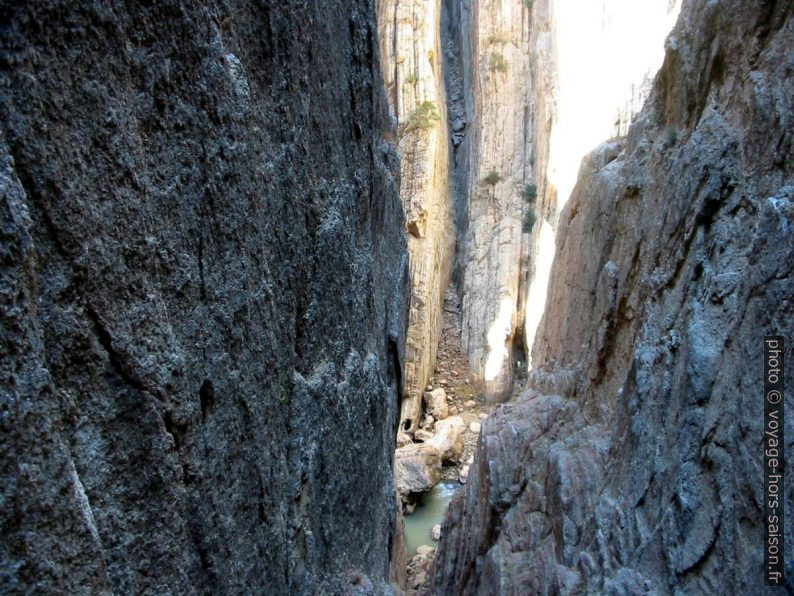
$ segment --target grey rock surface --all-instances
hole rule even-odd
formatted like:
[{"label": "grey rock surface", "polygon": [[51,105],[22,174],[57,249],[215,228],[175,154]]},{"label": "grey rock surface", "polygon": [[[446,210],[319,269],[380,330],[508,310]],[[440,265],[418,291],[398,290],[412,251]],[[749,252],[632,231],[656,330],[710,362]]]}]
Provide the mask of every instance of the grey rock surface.
[{"label": "grey rock surface", "polygon": [[405,523],[402,510],[402,502],[398,493],[395,491],[394,500],[395,498],[396,518],[395,530],[391,539],[391,556],[389,576],[391,587],[396,595],[400,595],[402,588],[406,587],[408,561],[407,538],[405,530]]},{"label": "grey rock surface", "polygon": [[105,3],[2,2],[0,94],[0,255],[0,434],[0,593],[339,593],[349,589],[387,590],[390,545],[396,533],[396,508],[391,465],[397,424],[407,306],[407,258],[397,183],[399,166],[380,78],[374,3],[258,3],[230,2]]},{"label": "grey rock surface", "polygon": [[436,420],[440,420],[446,418],[449,414],[449,407],[447,403],[447,396],[445,390],[442,388],[438,388],[424,392],[423,399],[425,407],[425,411]]},{"label": "grey rock surface", "polygon": [[435,423],[435,434],[426,442],[438,449],[442,462],[453,462],[457,463],[464,450],[464,444],[463,431],[466,425],[460,416],[453,416],[439,421]]},{"label": "grey rock surface", "polygon": [[[763,589],[762,362],[764,335],[794,336],[794,243],[790,232],[794,227],[794,71],[793,67],[794,9],[790,3],[729,0],[719,2],[685,1],[679,21],[667,42],[665,60],[646,105],[626,137],[600,146],[583,162],[578,183],[562,215],[547,309],[534,344],[531,389],[484,420],[478,450],[465,490],[454,497],[444,524],[433,581],[438,594],[671,594],[758,593]],[[792,462],[794,424],[786,420],[785,462]],[[785,544],[789,554],[794,547],[790,506],[786,514]],[[787,474],[784,503],[794,503],[791,474]],[[794,574],[790,556],[787,563],[788,591]],[[794,357],[790,340],[785,359]]]},{"label": "grey rock surface", "polygon": [[439,451],[435,446],[424,444],[412,444],[395,450],[395,483],[399,494],[404,501],[412,500],[414,496],[427,492],[435,486],[440,479],[441,469],[441,460]]}]

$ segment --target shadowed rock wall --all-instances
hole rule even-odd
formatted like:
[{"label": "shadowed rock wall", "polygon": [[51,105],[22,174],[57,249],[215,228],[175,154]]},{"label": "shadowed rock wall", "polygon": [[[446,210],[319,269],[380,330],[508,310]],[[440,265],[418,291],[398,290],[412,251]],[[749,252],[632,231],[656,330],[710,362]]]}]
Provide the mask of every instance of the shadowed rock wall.
[{"label": "shadowed rock wall", "polygon": [[398,416],[408,285],[407,257],[397,185],[399,162],[393,144],[382,136],[390,124],[380,76],[374,4],[353,0],[340,4],[304,2],[2,3],[0,98],[0,191],[2,364],[0,368],[0,528],[0,591],[159,593],[330,593],[386,581],[396,511],[391,468]]}]

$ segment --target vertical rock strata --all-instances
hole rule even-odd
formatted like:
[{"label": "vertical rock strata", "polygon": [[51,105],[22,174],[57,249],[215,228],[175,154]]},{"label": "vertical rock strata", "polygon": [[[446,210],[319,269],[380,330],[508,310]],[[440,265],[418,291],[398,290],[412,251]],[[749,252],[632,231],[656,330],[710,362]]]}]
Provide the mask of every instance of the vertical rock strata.
[{"label": "vertical rock strata", "polygon": [[[533,349],[532,388],[484,422],[477,456],[464,493],[453,499],[442,534],[434,580],[438,593],[546,594],[551,593],[757,593],[763,581],[762,519],[764,498],[761,469],[763,336],[769,334],[794,335],[794,245],[791,240],[794,212],[794,110],[792,54],[794,8],[787,2],[693,0],[685,3],[678,23],[666,44],[666,55],[648,101],[626,137],[603,144],[584,160],[576,187],[562,212],[547,307]],[[793,424],[788,419],[784,460],[792,461]],[[787,510],[785,542],[789,554],[793,548],[791,511]],[[783,502],[794,502],[789,473]],[[788,564],[789,591],[794,569]],[[794,356],[789,342],[785,358]]]},{"label": "vertical rock strata", "polygon": [[531,180],[529,120],[529,12],[524,2],[516,0],[494,2],[465,0],[460,3],[449,3],[450,67],[455,70],[447,77],[450,87],[453,141],[456,145],[455,160],[457,190],[464,195],[466,217],[461,239],[462,309],[462,340],[473,380],[481,386],[488,397],[500,399],[508,395],[512,387],[513,341],[520,317],[518,310],[522,261],[522,242],[528,237],[522,233],[522,218],[525,211],[525,187]]},{"label": "vertical rock strata", "polygon": [[0,178],[2,253],[0,304],[3,340],[0,371],[0,593],[333,593],[386,586],[396,506],[391,472],[407,310],[408,275],[402,212],[397,191],[398,155],[387,137],[388,109],[380,75],[374,3],[354,0],[341,7],[331,3],[166,2],[146,3],[2,3],[0,98]]},{"label": "vertical rock strata", "polygon": [[405,212],[412,288],[407,336],[404,386],[401,419],[403,431],[414,432],[420,423],[423,391],[432,372],[441,329],[443,300],[454,254],[454,220],[449,185],[449,142],[446,105],[441,67],[441,0],[383,0],[378,7],[382,67],[392,110],[398,121],[398,143],[401,160],[401,198]]}]

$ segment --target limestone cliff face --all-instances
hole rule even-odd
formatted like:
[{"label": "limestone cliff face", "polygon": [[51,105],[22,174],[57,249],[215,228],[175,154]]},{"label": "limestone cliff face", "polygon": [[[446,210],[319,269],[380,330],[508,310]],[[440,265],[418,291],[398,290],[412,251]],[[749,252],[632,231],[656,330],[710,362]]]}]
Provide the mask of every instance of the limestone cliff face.
[{"label": "limestone cliff face", "polygon": [[[794,109],[792,55],[794,8],[787,2],[693,0],[685,3],[677,25],[667,42],[665,60],[646,105],[626,137],[602,145],[584,160],[574,192],[562,212],[547,307],[534,345],[531,389],[486,420],[465,492],[452,502],[442,535],[434,584],[439,593],[567,593],[754,593],[762,583],[761,375],[763,335],[794,333],[794,245],[791,240],[794,211]],[[792,460],[794,425],[787,421],[784,460]],[[791,511],[786,512],[786,548],[793,548]],[[789,476],[783,501],[791,504],[794,493]],[[788,589],[794,572],[789,560]],[[794,356],[789,342],[786,358]]]},{"label": "limestone cliff face", "polygon": [[571,195],[583,157],[607,138],[626,135],[628,125],[641,108],[651,89],[651,82],[662,63],[664,39],[671,29],[680,8],[680,0],[608,0],[601,2],[575,2],[555,0],[534,0],[532,4],[530,33],[530,66],[532,89],[530,100],[532,152],[537,199],[531,207],[536,218],[527,252],[529,257],[526,291],[522,294],[520,307],[526,346],[533,346],[536,331],[545,307],[560,213]]},{"label": "limestone cliff face", "polygon": [[401,161],[401,197],[406,216],[412,287],[406,349],[405,374],[401,419],[402,429],[413,433],[420,421],[423,393],[434,364],[441,328],[443,300],[454,255],[455,241],[453,210],[449,184],[449,141],[446,104],[441,66],[440,24],[441,20],[441,0],[384,0],[379,3],[378,13],[382,67],[392,110],[398,121],[398,138]]},{"label": "limestone cliff face", "polygon": [[529,11],[521,0],[488,1],[479,0],[450,3],[450,43],[458,46],[449,49],[451,69],[460,73],[451,75],[450,88],[458,94],[451,102],[453,142],[457,145],[455,160],[458,193],[462,193],[466,213],[460,245],[462,285],[462,344],[468,357],[471,375],[489,397],[502,398],[511,391],[513,362],[512,346],[520,315],[518,310],[522,262],[522,243],[528,238],[522,231],[522,220],[525,210],[525,189],[531,180],[529,120],[529,68],[528,63]]},{"label": "limestone cliff face", "polygon": [[375,11],[371,2],[354,0],[341,7],[331,3],[168,2],[146,3],[2,3],[0,98],[1,143],[0,388],[0,593],[340,593],[386,582],[396,509],[391,470],[407,308],[407,258],[397,186],[398,155],[383,133],[389,128],[387,103],[380,78]]}]

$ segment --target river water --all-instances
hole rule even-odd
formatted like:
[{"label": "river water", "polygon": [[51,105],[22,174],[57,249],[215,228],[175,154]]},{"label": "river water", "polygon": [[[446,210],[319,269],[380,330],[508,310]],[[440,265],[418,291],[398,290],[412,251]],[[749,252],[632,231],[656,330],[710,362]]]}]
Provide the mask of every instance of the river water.
[{"label": "river water", "polygon": [[424,497],[422,504],[418,506],[413,514],[405,516],[405,528],[409,558],[415,555],[417,547],[424,544],[435,547],[438,545],[432,540],[431,533],[432,527],[437,524],[441,524],[448,504],[455,490],[462,486],[458,483],[442,483],[438,484],[428,493]]}]

